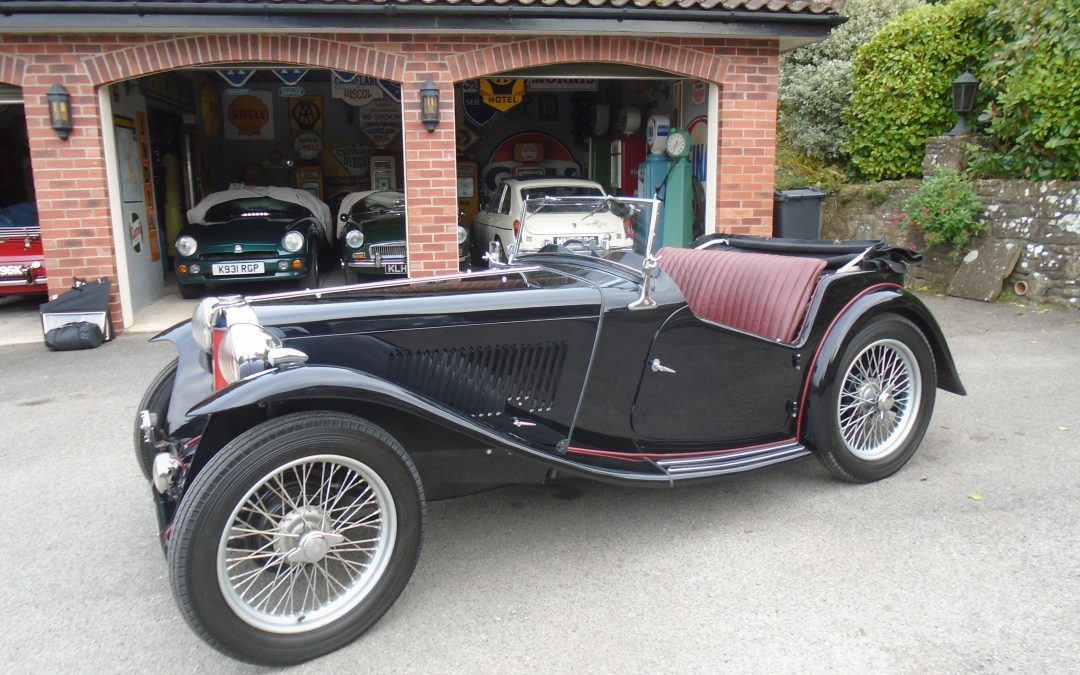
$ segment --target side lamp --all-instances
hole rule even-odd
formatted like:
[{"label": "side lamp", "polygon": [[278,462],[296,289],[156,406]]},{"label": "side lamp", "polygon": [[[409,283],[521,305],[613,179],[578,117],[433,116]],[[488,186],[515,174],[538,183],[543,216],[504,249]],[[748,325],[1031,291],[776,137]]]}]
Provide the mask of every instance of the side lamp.
[{"label": "side lamp", "polygon": [[980,83],[969,71],[965,72],[954,80],[952,84],[952,110],[958,114],[959,119],[954,128],[946,133],[946,135],[964,135],[972,133],[967,123],[967,117],[974,110],[977,91]]},{"label": "side lamp", "polygon": [[421,100],[421,120],[429,133],[433,133],[439,122],[440,115],[439,106],[439,91],[435,84],[430,79],[425,81],[420,90]]},{"label": "side lamp", "polygon": [[71,95],[62,84],[54,84],[48,91],[47,96],[50,118],[50,125],[60,139],[67,140],[73,128],[71,109]]}]

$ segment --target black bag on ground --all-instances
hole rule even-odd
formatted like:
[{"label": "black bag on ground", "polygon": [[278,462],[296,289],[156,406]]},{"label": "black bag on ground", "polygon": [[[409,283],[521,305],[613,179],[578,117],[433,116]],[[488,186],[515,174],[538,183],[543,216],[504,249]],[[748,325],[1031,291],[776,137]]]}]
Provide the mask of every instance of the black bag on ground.
[{"label": "black bag on ground", "polygon": [[100,328],[97,324],[84,321],[70,323],[47,331],[44,338],[46,346],[51,350],[60,351],[96,348],[104,342],[104,336]]},{"label": "black bag on ground", "polygon": [[93,348],[112,338],[111,317],[108,309],[110,284],[107,279],[90,282],[75,278],[74,287],[54,299],[39,306],[46,346],[53,350],[68,350]]}]

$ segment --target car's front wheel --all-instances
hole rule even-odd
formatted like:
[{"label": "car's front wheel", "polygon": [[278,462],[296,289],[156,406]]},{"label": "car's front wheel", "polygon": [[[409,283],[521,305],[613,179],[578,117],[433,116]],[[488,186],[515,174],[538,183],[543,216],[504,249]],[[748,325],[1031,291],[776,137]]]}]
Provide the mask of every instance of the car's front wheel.
[{"label": "car's front wheel", "polygon": [[191,484],[175,518],[168,557],[174,595],[188,623],[207,643],[230,656],[254,663],[280,665],[303,662],[345,646],[371,627],[392,605],[410,578],[419,554],[425,519],[423,491],[417,471],[402,447],[382,429],[351,415],[323,411],[292,414],[265,422],[234,439],[213,458]]},{"label": "car's front wheel", "polygon": [[911,458],[926,432],[933,408],[936,390],[936,374],[933,354],[922,332],[908,320],[894,315],[885,315],[873,319],[855,333],[845,346],[832,381],[812,403],[811,428],[818,457],[834,475],[852,482],[870,482],[892,475]]}]

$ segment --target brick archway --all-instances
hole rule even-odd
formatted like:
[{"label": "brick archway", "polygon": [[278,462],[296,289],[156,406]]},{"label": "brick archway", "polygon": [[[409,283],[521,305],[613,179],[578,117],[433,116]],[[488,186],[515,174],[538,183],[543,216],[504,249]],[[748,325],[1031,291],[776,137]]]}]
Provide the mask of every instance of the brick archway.
[{"label": "brick archway", "polygon": [[400,55],[327,39],[297,36],[273,35],[257,36],[226,35],[222,36],[193,36],[137,45],[93,56],[83,62],[92,83],[96,86],[147,75],[157,72],[204,65],[235,62],[267,62],[310,66],[352,72],[395,81],[403,80],[406,59]]},{"label": "brick archway", "polygon": [[728,58],[666,42],[608,37],[564,37],[560,38],[537,38],[506,44],[493,45],[455,55],[448,60],[449,74],[454,81],[468,80],[508,70],[575,62],[592,62],[613,63],[657,69],[657,63],[665,64],[662,69],[675,75],[718,83],[724,82],[732,66],[732,61]]}]

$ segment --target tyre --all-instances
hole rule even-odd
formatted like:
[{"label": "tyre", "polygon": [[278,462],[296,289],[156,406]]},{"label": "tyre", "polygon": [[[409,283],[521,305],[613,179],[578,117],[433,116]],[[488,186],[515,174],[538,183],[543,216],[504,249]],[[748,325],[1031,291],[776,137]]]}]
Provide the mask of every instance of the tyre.
[{"label": "tyre", "polygon": [[226,655],[253,663],[269,665],[296,664],[344,647],[370,628],[392,605],[410,578],[419,554],[425,521],[423,490],[415,467],[401,446],[383,430],[357,417],[319,410],[275,418],[243,433],[223,448],[196,477],[183,500],[174,521],[168,561],[174,596],[187,622],[201,638]]},{"label": "tyre", "polygon": [[345,285],[351,285],[359,283],[361,279],[359,273],[355,271],[347,265],[343,265]]},{"label": "tyre", "polygon": [[178,284],[180,296],[184,299],[196,299],[201,298],[206,287],[202,284]]},{"label": "tyre", "polygon": [[922,332],[908,320],[894,315],[884,315],[873,319],[855,333],[845,346],[832,381],[812,402],[811,425],[816,453],[824,465],[837,477],[852,482],[870,482],[891,476],[911,458],[925,434],[933,409],[936,390],[936,371],[932,351]]},{"label": "tyre", "polygon": [[162,369],[148,387],[139,404],[134,422],[134,445],[138,464],[145,478],[150,480],[152,465],[157,449],[142,442],[142,433],[140,429],[139,411],[146,410],[157,415],[160,421],[164,421],[167,413],[178,364],[178,359],[174,359]]}]

